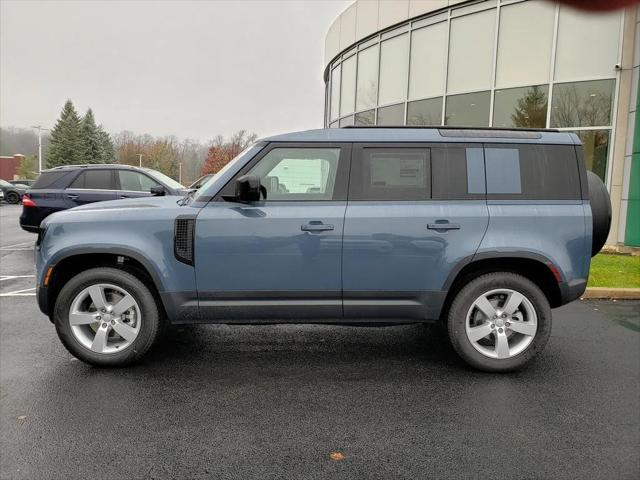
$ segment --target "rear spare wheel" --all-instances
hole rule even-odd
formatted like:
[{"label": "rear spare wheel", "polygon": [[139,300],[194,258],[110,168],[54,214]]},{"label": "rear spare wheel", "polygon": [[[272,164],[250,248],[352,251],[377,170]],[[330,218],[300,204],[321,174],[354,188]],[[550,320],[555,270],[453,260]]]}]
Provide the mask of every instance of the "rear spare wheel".
[{"label": "rear spare wheel", "polygon": [[611,207],[610,198],[606,187],[600,178],[593,172],[587,171],[589,194],[593,220],[592,243],[592,256],[595,256],[601,249],[605,243],[610,230],[611,220]]}]

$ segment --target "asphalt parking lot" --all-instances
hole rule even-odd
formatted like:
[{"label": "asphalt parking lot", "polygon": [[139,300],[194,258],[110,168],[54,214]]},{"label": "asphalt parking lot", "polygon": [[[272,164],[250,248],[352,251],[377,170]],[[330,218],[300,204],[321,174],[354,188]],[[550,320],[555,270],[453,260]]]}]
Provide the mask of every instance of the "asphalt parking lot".
[{"label": "asphalt parking lot", "polygon": [[33,294],[33,235],[21,231],[16,223],[21,207],[0,205],[0,371],[1,409],[0,479],[142,478],[408,478],[541,478],[638,479],[640,470],[640,302],[576,302],[555,311],[553,333],[545,352],[527,369],[517,374],[493,375],[471,371],[456,357],[438,329],[413,326],[366,328],[323,326],[201,326],[174,330],[141,364],[128,369],[103,370],[83,365],[64,350],[47,318],[38,311]]}]

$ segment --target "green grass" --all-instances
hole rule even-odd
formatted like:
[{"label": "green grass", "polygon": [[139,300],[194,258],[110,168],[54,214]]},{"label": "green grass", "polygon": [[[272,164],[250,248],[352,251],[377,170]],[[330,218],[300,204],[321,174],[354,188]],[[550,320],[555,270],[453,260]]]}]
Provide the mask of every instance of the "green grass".
[{"label": "green grass", "polygon": [[590,274],[588,285],[590,287],[631,288],[640,288],[640,256],[636,256],[600,253],[592,259]]}]

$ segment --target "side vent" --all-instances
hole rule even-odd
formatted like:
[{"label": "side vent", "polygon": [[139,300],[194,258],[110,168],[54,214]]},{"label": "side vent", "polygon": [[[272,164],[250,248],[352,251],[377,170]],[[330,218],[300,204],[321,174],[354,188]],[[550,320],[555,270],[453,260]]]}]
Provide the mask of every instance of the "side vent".
[{"label": "side vent", "polygon": [[175,220],[174,239],[174,253],[177,260],[188,265],[194,265],[194,237],[195,217],[179,217]]}]

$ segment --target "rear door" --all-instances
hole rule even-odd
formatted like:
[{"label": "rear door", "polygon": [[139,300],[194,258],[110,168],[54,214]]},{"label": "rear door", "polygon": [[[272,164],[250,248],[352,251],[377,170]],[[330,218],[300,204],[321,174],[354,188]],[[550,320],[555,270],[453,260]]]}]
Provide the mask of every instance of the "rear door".
[{"label": "rear door", "polygon": [[113,169],[95,169],[91,168],[85,170],[81,173],[76,178],[63,193],[65,200],[70,208],[76,206],[96,202],[116,199],[115,175]]},{"label": "rear door", "polygon": [[126,170],[122,169],[116,171],[117,193],[117,198],[133,198],[150,196],[151,194],[150,190],[152,187],[161,186],[160,184],[147,175],[133,170]]},{"label": "rear door", "polygon": [[354,146],[343,240],[343,305],[345,317],[387,320],[425,319],[437,316],[445,296],[445,282],[452,269],[476,251],[487,228],[488,216],[485,195],[484,163],[482,145],[359,144]]}]

